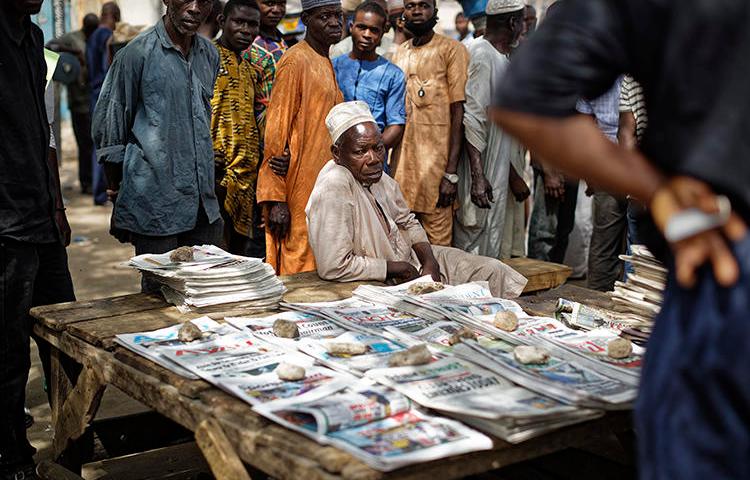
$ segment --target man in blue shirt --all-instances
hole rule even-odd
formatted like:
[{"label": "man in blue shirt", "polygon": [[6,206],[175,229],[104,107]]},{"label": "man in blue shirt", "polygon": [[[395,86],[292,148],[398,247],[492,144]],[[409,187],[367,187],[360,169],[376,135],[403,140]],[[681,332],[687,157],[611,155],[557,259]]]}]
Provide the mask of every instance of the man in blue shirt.
[{"label": "man in blue shirt", "polygon": [[351,28],[352,50],[348,55],[339,56],[332,61],[338,84],[346,101],[361,100],[367,103],[381,131],[386,149],[395,148],[400,142],[406,121],[405,104],[405,78],[403,72],[396,66],[375,52],[384,32],[387,19],[387,14],[379,4],[373,1],[366,1],[355,10],[354,20]]},{"label": "man in blue shirt", "polygon": [[[118,53],[104,83],[93,119],[93,135],[99,161],[104,164],[111,196],[116,199],[112,222],[112,232],[119,240],[134,243],[136,254],[166,252],[180,246],[200,244],[221,244],[223,226],[214,189],[214,161],[212,137],[210,132],[211,100],[219,63],[218,52],[209,41],[194,34],[212,8],[212,0],[166,0],[167,14],[153,27],[137,37]],[[152,291],[156,286],[145,280],[141,282],[143,291]]]},{"label": "man in blue shirt", "polygon": [[[99,26],[87,40],[86,49],[86,59],[91,90],[91,111],[95,109],[101,90],[102,86],[112,61],[110,51],[110,46],[114,31],[120,19],[120,10],[116,2],[107,2],[102,7]],[[106,189],[106,182],[103,169],[96,159],[96,155],[92,155],[92,188],[95,205],[105,205],[107,200]]]}]

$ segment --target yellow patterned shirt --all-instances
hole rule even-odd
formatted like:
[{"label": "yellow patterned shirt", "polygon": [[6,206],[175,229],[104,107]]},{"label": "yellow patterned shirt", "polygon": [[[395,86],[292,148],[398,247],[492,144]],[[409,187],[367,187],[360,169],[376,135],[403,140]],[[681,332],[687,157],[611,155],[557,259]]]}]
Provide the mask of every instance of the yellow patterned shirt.
[{"label": "yellow patterned shirt", "polygon": [[256,201],[256,187],[259,164],[259,135],[254,112],[254,104],[256,73],[248,61],[243,59],[233,52],[221,46],[217,41],[216,46],[220,56],[220,65],[211,103],[212,109],[211,127],[217,172],[223,172],[223,177],[217,175],[216,183],[226,188],[227,195],[223,207],[232,220],[235,230],[240,234],[252,237],[253,227],[254,208]]}]

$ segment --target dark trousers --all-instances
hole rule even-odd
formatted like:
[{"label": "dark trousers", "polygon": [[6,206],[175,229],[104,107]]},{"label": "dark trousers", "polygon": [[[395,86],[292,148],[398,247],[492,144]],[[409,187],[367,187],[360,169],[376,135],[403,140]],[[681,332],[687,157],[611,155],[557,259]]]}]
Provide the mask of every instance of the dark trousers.
[{"label": "dark trousers", "polygon": [[569,236],[575,226],[575,214],[578,192],[578,181],[566,183],[563,198],[559,199],[551,198],[545,195],[542,172],[535,168],[535,181],[534,204],[529,226],[528,251],[528,256],[535,259],[558,263],[562,263],[568,246]]},{"label": "dark trousers", "polygon": [[[31,307],[75,300],[66,251],[60,243],[35,244],[0,238],[0,264],[2,268],[0,287],[2,294],[0,298],[0,465],[8,465],[31,461],[34,449],[27,440],[24,417],[25,391],[30,365],[30,339],[33,322],[28,312]],[[38,343],[46,378],[49,378],[49,347],[43,341]]]},{"label": "dark trousers", "polygon": [[592,209],[592,219],[593,227],[589,252],[588,267],[588,288],[601,291],[613,291],[615,281],[622,277],[622,264],[618,257],[626,251],[626,243],[628,226],[627,217],[627,199],[618,198],[604,192],[595,192]]},{"label": "dark trousers", "polygon": [[[213,223],[209,223],[202,204],[198,210],[198,218],[195,226],[192,230],[175,235],[163,236],[153,236],[134,233],[130,236],[137,255],[149,253],[156,254],[164,253],[182,246],[191,246],[208,244],[218,246],[222,245],[223,228],[224,221],[220,218]],[[160,291],[160,284],[145,276],[141,279],[141,288],[143,293],[155,293]]]},{"label": "dark trousers", "polygon": [[649,341],[640,383],[640,392],[635,411],[635,424],[638,435],[639,478],[643,480],[675,479],[688,480],[710,479],[715,480],[750,478],[750,349],[748,343],[750,330],[750,236],[732,247],[740,268],[739,282],[731,288],[723,288],[717,284],[710,266],[703,266],[693,289],[683,289],[676,283],[672,261],[662,308]]},{"label": "dark trousers", "polygon": [[239,233],[230,226],[227,230],[226,234],[227,240],[227,251],[235,255],[257,258],[264,259],[266,254],[265,235],[256,235],[256,238],[249,238]]},{"label": "dark trousers", "polygon": [[72,112],[72,125],[75,136],[78,149],[78,175],[79,181],[82,191],[89,191],[92,187],[92,173],[91,161],[93,153],[93,142],[91,136],[91,120],[89,112],[80,113]]}]

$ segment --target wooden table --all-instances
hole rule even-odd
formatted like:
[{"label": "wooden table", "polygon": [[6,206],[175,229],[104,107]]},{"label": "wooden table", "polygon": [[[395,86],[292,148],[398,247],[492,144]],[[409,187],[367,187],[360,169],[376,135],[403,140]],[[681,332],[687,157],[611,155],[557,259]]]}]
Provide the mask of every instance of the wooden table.
[{"label": "wooden table", "polygon": [[[218,479],[249,479],[243,461],[277,478],[315,480],[392,478],[396,479],[457,478],[486,471],[589,442],[594,438],[630,429],[628,413],[610,414],[601,419],[566,428],[518,445],[511,445],[496,438],[493,449],[407,467],[387,474],[375,471],[348,454],[334,448],[322,446],[303,436],[270,422],[253,412],[250,406],[202,381],[183,378],[115,344],[113,338],[115,334],[159,329],[204,313],[182,313],[156,296],[137,294],[85,302],[75,302],[35,308],[31,313],[37,320],[33,331],[52,346],[52,377],[50,382],[54,431],[53,450],[58,462],[75,471],[80,471],[87,430],[96,413],[105,387],[112,385],[161,414],[195,433],[196,442]],[[289,291],[286,297],[288,301],[330,300],[348,297],[358,284],[324,282],[309,274],[284,279]],[[523,298],[521,304],[538,306],[534,313],[552,313],[544,307],[559,295],[566,296],[571,287],[563,286],[555,292],[544,293],[536,303],[532,297]],[[227,311],[207,313],[214,318],[223,318]]]}]

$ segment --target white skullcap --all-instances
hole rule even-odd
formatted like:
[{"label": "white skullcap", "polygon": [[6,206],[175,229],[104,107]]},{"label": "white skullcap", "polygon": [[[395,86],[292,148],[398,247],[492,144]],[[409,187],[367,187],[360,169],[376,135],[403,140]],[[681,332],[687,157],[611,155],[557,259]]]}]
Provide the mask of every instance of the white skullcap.
[{"label": "white skullcap", "polygon": [[517,0],[489,0],[486,7],[485,11],[487,15],[498,15],[507,13],[516,12],[524,9],[525,5],[523,1]]},{"label": "white skullcap", "polygon": [[376,123],[367,103],[358,100],[338,104],[331,109],[326,118],[325,122],[334,144],[335,144],[342,134],[352,127],[359,124],[369,122]]}]

